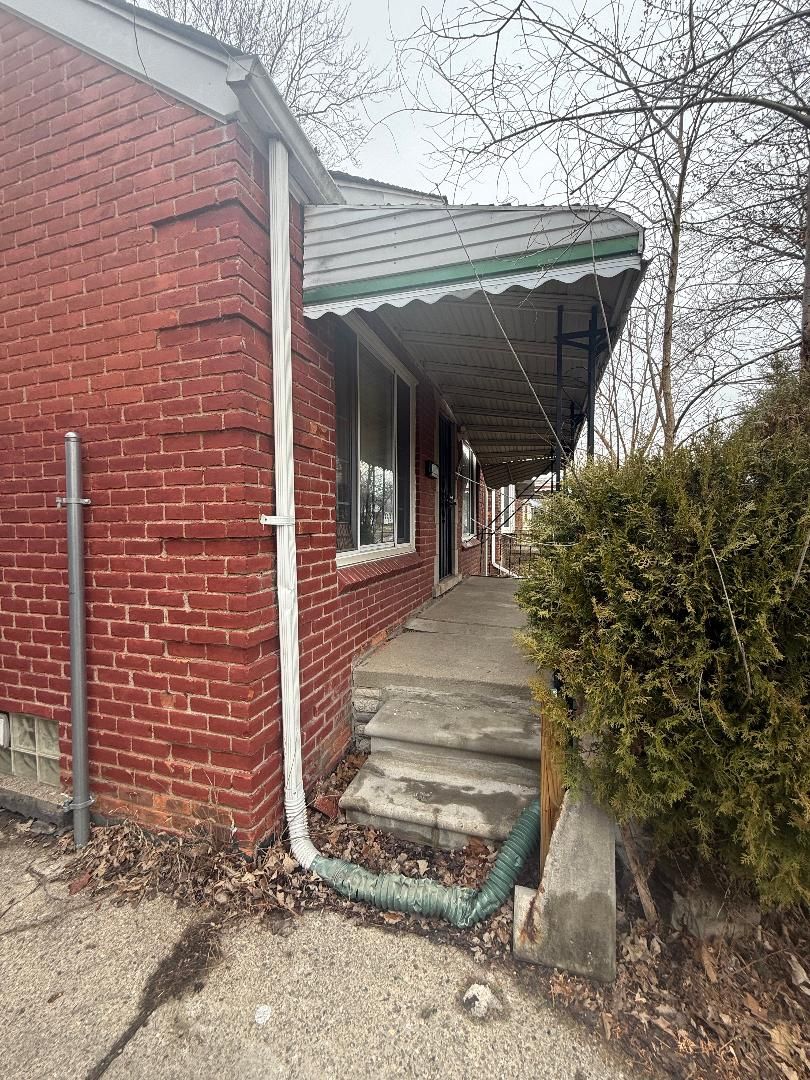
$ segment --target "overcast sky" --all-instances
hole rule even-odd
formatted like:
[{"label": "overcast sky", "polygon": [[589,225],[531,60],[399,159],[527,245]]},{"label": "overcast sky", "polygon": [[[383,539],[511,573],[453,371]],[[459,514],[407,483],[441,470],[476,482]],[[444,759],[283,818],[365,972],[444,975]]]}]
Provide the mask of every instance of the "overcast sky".
[{"label": "overcast sky", "polygon": [[[431,161],[430,126],[427,119],[410,113],[399,113],[382,122],[388,113],[402,106],[397,101],[374,107],[373,116],[378,120],[371,137],[360,153],[358,166],[346,165],[347,171],[421,190],[432,190],[444,178],[441,166]],[[389,66],[393,59],[392,37],[408,37],[420,24],[420,10],[424,8],[433,13],[441,8],[441,0],[349,0],[353,33],[358,42],[367,42],[370,61],[379,66]],[[515,167],[503,171],[492,167],[481,177],[465,180],[457,191],[445,183],[440,190],[453,201],[494,203],[538,200],[543,192],[542,180],[532,183],[529,177],[521,177]]]}]

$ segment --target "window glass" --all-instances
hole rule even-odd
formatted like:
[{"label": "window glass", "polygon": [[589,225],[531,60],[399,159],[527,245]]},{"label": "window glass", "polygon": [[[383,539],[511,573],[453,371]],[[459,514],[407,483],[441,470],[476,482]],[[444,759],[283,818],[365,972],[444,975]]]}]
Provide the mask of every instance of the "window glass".
[{"label": "window glass", "polygon": [[10,747],[0,749],[0,773],[14,775],[59,787],[60,779],[58,725],[55,721],[29,715],[11,713],[10,718]]},{"label": "window glass", "polygon": [[340,343],[336,359],[335,395],[336,409],[336,501],[337,551],[353,550],[357,545],[354,510],[355,502],[355,448],[356,436],[355,413],[356,389],[356,346],[353,338],[344,338]]},{"label": "window glass", "polygon": [[515,530],[515,485],[510,485],[501,489],[502,514],[501,519],[501,531],[504,533],[513,533]]},{"label": "window glass", "polygon": [[411,506],[413,492],[412,387],[370,351],[346,328],[338,342],[335,361],[336,459],[336,544],[338,554],[412,543],[413,517]]},{"label": "window glass", "polygon": [[359,355],[359,490],[359,541],[361,546],[376,545],[394,541],[394,522],[395,494],[393,429],[394,421],[394,374],[379,362],[361,344]]},{"label": "window glass", "polygon": [[474,535],[476,530],[477,487],[475,483],[475,458],[469,446],[463,442],[462,447],[462,460],[461,471],[463,479],[462,506],[462,533],[465,538]]},{"label": "window glass", "polygon": [[411,486],[411,393],[409,385],[398,376],[396,380],[397,392],[397,543],[407,543],[410,538]]}]

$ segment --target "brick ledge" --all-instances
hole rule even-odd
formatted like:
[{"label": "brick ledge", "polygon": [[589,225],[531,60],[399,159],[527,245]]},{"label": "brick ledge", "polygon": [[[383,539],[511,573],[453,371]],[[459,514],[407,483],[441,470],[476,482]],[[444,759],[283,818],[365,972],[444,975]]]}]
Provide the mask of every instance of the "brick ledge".
[{"label": "brick ledge", "polygon": [[338,570],[338,584],[339,592],[344,592],[369,583],[375,580],[419,566],[423,561],[418,552],[411,552],[406,554],[355,565],[343,567]]}]

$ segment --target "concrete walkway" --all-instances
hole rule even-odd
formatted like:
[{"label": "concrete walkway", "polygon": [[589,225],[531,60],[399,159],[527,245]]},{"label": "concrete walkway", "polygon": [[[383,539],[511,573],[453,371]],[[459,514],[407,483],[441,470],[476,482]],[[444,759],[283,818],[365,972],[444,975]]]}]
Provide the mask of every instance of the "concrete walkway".
[{"label": "concrete walkway", "polygon": [[[336,913],[311,913],[276,931],[249,921],[228,923],[213,936],[200,930],[204,916],[159,898],[136,907],[100,903],[81,892],[71,898],[59,878],[64,862],[44,840],[26,838],[17,820],[3,814],[0,818],[0,1058],[3,1076],[39,1080],[189,1080],[236,1076],[243,1080],[358,1078],[525,1078],[552,1080],[626,1080],[637,1075],[593,1037],[531,991],[531,972],[508,964],[483,965],[456,948],[411,935],[352,923]],[[461,998],[472,983],[486,984],[495,994],[501,1010],[478,1020],[463,1007]],[[218,955],[182,977],[201,942]]]},{"label": "concrete walkway", "polygon": [[371,694],[379,695],[377,711],[366,722],[364,732],[370,743],[370,756],[341,799],[341,807],[351,821],[376,827],[408,840],[444,848],[464,847],[472,837],[497,842],[505,840],[522,810],[538,793],[540,740],[539,718],[531,700],[530,682],[538,673],[521,654],[514,637],[525,621],[514,599],[516,580],[474,577],[467,579],[410,620],[400,634],[370,655],[354,672],[355,693],[367,701]]},{"label": "concrete walkway", "polygon": [[507,693],[512,696],[530,697],[529,682],[537,673],[514,644],[515,632],[524,625],[524,615],[513,600],[518,581],[508,578],[469,577],[447,594],[431,603],[407,623],[403,632],[374,652],[355,669],[355,686],[384,687],[405,686],[429,689]]}]

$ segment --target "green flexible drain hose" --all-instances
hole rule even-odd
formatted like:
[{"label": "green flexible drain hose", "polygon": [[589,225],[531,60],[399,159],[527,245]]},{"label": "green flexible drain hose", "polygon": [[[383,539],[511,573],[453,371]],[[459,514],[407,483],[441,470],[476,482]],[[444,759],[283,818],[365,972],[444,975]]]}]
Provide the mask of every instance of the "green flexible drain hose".
[{"label": "green flexible drain hose", "polygon": [[535,800],[522,813],[502,847],[486,880],[479,890],[458,886],[447,887],[431,880],[411,878],[400,874],[376,874],[345,860],[328,858],[318,854],[310,868],[341,895],[355,901],[366,902],[379,909],[442,918],[458,928],[467,928],[495,912],[509,896],[525,860],[538,843],[540,818],[539,801]]}]

